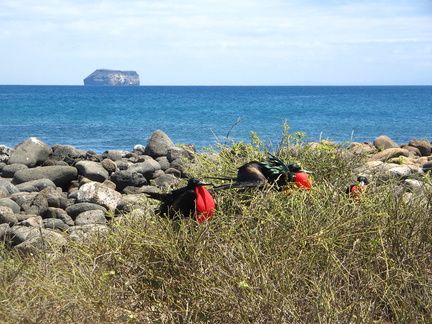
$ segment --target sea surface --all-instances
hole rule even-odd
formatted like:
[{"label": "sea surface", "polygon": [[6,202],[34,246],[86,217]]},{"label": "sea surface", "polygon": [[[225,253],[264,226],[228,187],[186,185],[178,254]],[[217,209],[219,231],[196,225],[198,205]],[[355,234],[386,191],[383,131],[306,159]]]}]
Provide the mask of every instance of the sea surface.
[{"label": "sea surface", "polygon": [[145,145],[151,134],[158,129],[164,131],[175,143],[182,144],[194,143],[198,150],[219,143],[244,141],[249,144],[251,131],[255,132],[264,142],[276,145],[280,142],[284,120],[290,127],[290,132],[304,132],[308,141],[327,139],[338,142],[357,141],[372,141],[380,135],[387,135],[399,144],[406,143],[413,138],[432,140],[432,86],[150,86],[128,87],[80,86],[27,86],[5,85],[0,87],[0,144],[12,147],[30,137],[36,137],[50,145],[57,143],[74,146],[83,150],[93,150],[100,154],[109,149],[131,151],[136,144]]}]

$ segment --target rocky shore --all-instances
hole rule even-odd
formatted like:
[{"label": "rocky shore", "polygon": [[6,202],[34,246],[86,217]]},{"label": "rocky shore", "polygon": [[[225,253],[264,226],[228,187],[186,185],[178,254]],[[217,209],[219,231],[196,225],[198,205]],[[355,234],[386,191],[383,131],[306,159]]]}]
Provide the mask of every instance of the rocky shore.
[{"label": "rocky shore", "polygon": [[[146,145],[136,145],[132,151],[109,150],[100,155],[92,151],[83,151],[69,145],[56,144],[51,146],[36,138],[29,138],[12,149],[0,144],[0,241],[4,242],[11,248],[23,252],[31,252],[36,249],[49,251],[53,245],[67,245],[67,234],[73,239],[80,239],[92,233],[103,233],[109,230],[108,220],[117,214],[135,209],[146,197],[145,192],[158,191],[164,187],[172,187],[184,176],[184,161],[193,162],[197,154],[193,146],[183,147],[176,146],[163,131],[157,130],[151,135]],[[407,144],[398,145],[386,136],[380,136],[372,142],[353,143],[347,148],[339,149],[353,155],[368,154],[369,160],[364,166],[353,172],[373,178],[379,176],[400,178],[410,195],[424,186],[422,179],[416,179],[415,175],[420,175],[432,170],[432,145],[428,139],[413,139]],[[329,146],[336,143],[322,141]]]}]

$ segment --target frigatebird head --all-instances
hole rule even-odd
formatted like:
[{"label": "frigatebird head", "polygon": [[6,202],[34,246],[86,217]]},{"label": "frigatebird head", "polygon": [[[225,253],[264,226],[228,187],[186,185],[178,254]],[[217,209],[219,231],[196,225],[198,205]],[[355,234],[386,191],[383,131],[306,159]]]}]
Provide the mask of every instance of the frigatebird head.
[{"label": "frigatebird head", "polygon": [[212,183],[203,182],[197,178],[191,178],[188,180],[188,184],[187,187],[191,189],[194,189],[198,187],[198,186],[213,185]]}]

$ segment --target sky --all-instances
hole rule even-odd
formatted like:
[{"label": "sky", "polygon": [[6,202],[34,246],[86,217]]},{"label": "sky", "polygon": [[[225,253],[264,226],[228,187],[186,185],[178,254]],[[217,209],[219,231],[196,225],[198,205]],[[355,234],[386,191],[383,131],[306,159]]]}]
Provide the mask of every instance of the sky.
[{"label": "sky", "polygon": [[181,0],[0,0],[0,84],[33,85],[83,85],[83,79],[97,69],[134,70],[140,75],[141,85],[432,85],[432,0]]}]

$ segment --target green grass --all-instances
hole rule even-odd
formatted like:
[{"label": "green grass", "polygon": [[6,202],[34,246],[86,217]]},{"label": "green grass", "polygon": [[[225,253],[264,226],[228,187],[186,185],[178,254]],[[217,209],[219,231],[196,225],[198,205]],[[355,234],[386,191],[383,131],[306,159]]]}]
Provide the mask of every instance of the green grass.
[{"label": "green grass", "polygon": [[[72,241],[66,250],[47,255],[22,256],[0,247],[0,322],[11,323],[376,323],[432,322],[432,222],[430,190],[409,200],[395,193],[396,180],[377,186],[372,182],[360,201],[353,201],[342,192],[356,177],[351,171],[364,162],[366,157],[350,155],[336,148],[288,143],[278,154],[287,162],[297,162],[306,169],[314,171],[314,187],[312,191],[276,192],[271,187],[241,193],[234,190],[220,191],[214,196],[219,207],[210,221],[202,224],[189,219],[175,222],[154,215],[154,201],[144,200],[140,208],[127,215],[112,220],[112,232],[77,242]],[[196,163],[188,169],[188,173],[201,178],[234,175],[238,166],[247,161],[265,158],[266,147],[236,143],[198,156]],[[296,157],[290,156],[295,147]]]}]

